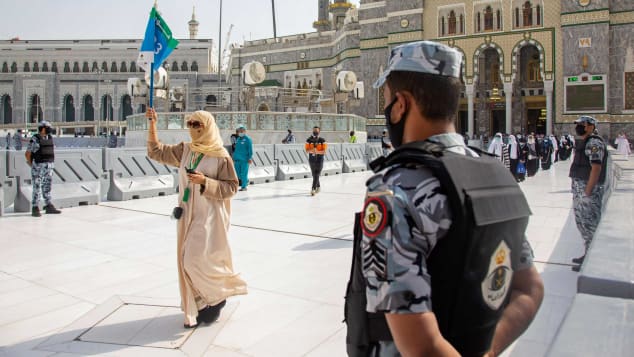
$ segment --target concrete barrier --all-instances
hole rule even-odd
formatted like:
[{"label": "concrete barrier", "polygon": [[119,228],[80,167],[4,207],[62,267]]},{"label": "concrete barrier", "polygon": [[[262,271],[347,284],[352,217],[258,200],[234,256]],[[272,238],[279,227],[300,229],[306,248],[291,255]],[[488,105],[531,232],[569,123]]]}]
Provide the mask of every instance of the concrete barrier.
[{"label": "concrete barrier", "polygon": [[276,180],[289,180],[306,178],[311,177],[311,173],[307,155],[304,149],[304,144],[281,144],[277,145],[274,145],[275,155],[275,159],[278,165],[277,167]]},{"label": "concrete barrier", "polygon": [[329,143],[328,148],[325,155],[323,168],[321,176],[337,175],[342,173],[343,160],[342,149],[342,144],[333,144]]},{"label": "concrete barrier", "polygon": [[370,143],[366,144],[366,155],[368,164],[370,163],[379,157],[383,156],[383,152],[381,147],[381,143]]},{"label": "concrete barrier", "polygon": [[634,333],[634,301],[615,298],[610,298],[581,294],[577,294],[546,355],[554,357],[603,356],[625,357],[631,356],[634,349],[634,341],[631,337]]},{"label": "concrete barrier", "polygon": [[0,150],[0,215],[4,215],[4,209],[10,207],[14,203],[17,193],[17,181],[15,177],[10,177],[7,175],[8,171],[7,166],[8,155],[8,151],[4,150]]},{"label": "concrete barrier", "polygon": [[104,169],[110,173],[110,186],[107,196],[108,200],[119,201],[168,195],[176,193],[176,176],[177,169],[164,165],[152,160],[148,157],[146,148],[127,148],[125,149],[104,149]]},{"label": "concrete barrier", "polygon": [[254,145],[253,150],[253,162],[250,166],[248,176],[250,184],[265,183],[275,181],[277,165],[275,159],[275,147],[271,144],[264,144],[262,145]]},{"label": "concrete barrier", "polygon": [[343,161],[343,165],[342,169],[343,173],[350,173],[366,171],[368,168],[368,163],[366,153],[366,144],[343,144],[342,147]]},{"label": "concrete barrier", "polygon": [[[84,149],[82,150],[55,150],[55,165],[53,174],[52,195],[53,204],[59,208],[69,207],[99,203],[102,197],[102,191],[108,187],[108,174],[102,170],[102,149]],[[24,157],[24,151],[8,152],[7,167],[7,176],[16,178],[17,184],[17,192],[14,204],[14,212],[27,212],[31,210],[32,190],[31,173]]]}]

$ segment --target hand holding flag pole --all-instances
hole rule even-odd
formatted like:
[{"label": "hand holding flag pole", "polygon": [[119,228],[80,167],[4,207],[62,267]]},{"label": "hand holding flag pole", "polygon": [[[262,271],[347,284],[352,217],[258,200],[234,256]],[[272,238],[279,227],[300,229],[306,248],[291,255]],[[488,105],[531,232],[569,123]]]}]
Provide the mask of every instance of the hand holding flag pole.
[{"label": "hand holding flag pole", "polygon": [[172,37],[172,33],[168,26],[157,10],[155,2],[150,14],[146,30],[144,39],[142,43],[139,56],[137,61],[140,67],[144,68],[145,72],[150,71],[150,91],[149,106],[153,109],[154,81],[154,73],[178,45],[178,41]]}]

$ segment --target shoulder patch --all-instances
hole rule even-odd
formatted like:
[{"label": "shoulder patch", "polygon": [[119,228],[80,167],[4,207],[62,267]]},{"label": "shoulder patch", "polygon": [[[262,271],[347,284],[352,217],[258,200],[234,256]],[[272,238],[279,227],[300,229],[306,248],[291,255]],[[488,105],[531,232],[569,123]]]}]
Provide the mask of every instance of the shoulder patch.
[{"label": "shoulder patch", "polygon": [[374,238],[383,232],[389,219],[389,214],[385,202],[379,197],[369,197],[366,201],[363,211],[362,224],[362,229],[365,235],[370,238]]},{"label": "shoulder patch", "polygon": [[493,310],[498,310],[505,300],[510,288],[510,283],[512,278],[513,272],[511,265],[511,250],[505,242],[502,240],[491,256],[487,274],[481,285],[483,301]]}]

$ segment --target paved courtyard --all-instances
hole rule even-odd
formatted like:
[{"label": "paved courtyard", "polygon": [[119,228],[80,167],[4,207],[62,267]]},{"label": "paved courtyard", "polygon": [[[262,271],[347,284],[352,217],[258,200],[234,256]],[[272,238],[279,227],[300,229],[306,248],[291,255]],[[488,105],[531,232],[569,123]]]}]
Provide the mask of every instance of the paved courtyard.
[{"label": "paved courtyard", "polygon": [[[26,214],[10,213],[0,220],[0,356],[65,356],[88,355],[128,356],[150,355],[155,356],[345,356],[345,326],[342,322],[345,287],[349,274],[353,215],[362,205],[366,173],[356,173],[322,178],[323,191],[315,197],[309,196],[310,180],[299,180],[249,186],[248,192],[240,192],[233,200],[230,236],[235,265],[249,285],[249,294],[230,299],[218,323],[191,330],[183,330],[177,286],[175,224],[169,217],[177,196],[121,202],[105,202],[99,205],[65,209],[62,215],[35,219]],[[582,245],[572,217],[567,160],[521,184],[533,211],[527,234],[535,252],[536,264],[545,281],[546,297],[534,324],[505,355],[510,356],[543,356],[570,304],[576,289],[576,275],[569,268],[570,258],[582,254]]]}]

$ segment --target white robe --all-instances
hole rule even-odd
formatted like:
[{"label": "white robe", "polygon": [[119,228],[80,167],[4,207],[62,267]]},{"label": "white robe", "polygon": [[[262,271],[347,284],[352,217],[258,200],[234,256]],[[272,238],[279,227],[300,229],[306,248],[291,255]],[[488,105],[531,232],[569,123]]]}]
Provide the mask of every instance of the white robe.
[{"label": "white robe", "polygon": [[615,141],[615,145],[617,145],[617,153],[623,155],[628,156],[631,152],[630,145],[628,139],[624,136],[619,136]]},{"label": "white robe", "polygon": [[[230,199],[237,192],[238,181],[232,160],[229,156],[225,157],[204,157],[195,169],[206,176],[205,188],[201,193],[201,185],[189,184],[185,169],[191,154],[190,145],[186,143],[171,145],[148,143],[148,153],[150,158],[169,165],[179,167],[179,204],[184,210],[177,227],[177,254],[179,282],[181,301],[181,308],[185,314],[185,323],[195,325],[198,311],[208,305],[213,306],[234,295],[247,294],[246,283],[233,271],[232,256],[228,241],[228,230],[230,226]],[[186,186],[190,188],[190,195],[187,203],[182,202]]]}]

